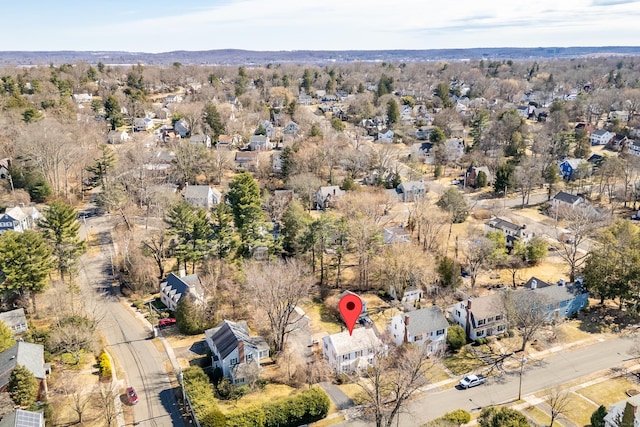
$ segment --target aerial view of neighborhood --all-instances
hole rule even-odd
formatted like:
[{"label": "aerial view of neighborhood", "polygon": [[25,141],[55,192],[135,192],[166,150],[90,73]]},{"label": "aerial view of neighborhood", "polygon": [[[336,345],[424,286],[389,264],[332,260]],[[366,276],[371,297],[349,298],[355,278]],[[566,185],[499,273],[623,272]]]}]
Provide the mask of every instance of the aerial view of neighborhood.
[{"label": "aerial view of neighborhood", "polygon": [[[466,17],[469,32],[479,37],[466,43],[435,37],[459,26],[442,5],[442,26],[423,31],[434,35],[432,45],[410,45],[420,32],[408,13],[406,31],[369,34],[372,44],[354,44],[336,26],[343,48],[315,43],[324,30],[331,41],[331,15],[317,1],[317,9],[277,0],[285,16],[317,12],[328,24],[313,37],[289,35],[291,44],[280,45],[252,28],[244,44],[195,37],[204,25],[183,29],[188,38],[159,18],[135,19],[136,32],[127,33],[127,14],[121,13],[111,45],[104,44],[100,27],[82,27],[87,40],[60,21],[49,34],[0,42],[0,427],[138,426],[259,427],[640,427],[640,48],[605,38],[565,39],[572,30],[582,38],[573,14],[549,2],[545,27],[527,21],[543,45],[601,47],[534,48],[510,31],[506,21],[529,10]],[[189,19],[201,24],[225,19],[214,34],[232,37],[231,25],[249,29],[252,15],[272,16],[254,0],[212,6],[188,0]],[[635,13],[632,0],[576,0],[586,5],[579,19],[603,19]],[[308,21],[289,23],[282,17],[268,31],[293,31]],[[18,31],[11,14],[26,6],[8,6],[6,25]],[[149,48],[129,48],[122,34]],[[240,11],[248,17],[234,24],[231,15]],[[545,30],[567,43],[545,38]],[[162,48],[178,41],[184,49]]]}]

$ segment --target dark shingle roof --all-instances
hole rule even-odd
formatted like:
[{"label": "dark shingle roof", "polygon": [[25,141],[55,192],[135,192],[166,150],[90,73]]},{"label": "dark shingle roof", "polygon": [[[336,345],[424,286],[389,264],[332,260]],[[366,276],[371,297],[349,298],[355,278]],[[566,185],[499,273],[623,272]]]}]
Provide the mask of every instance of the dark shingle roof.
[{"label": "dark shingle roof", "polygon": [[262,337],[254,337],[250,336],[246,321],[236,322],[224,320],[214,328],[207,330],[205,333],[211,340],[219,352],[222,359],[225,358],[237,348],[239,341],[243,341],[248,345],[256,347],[267,346]]},{"label": "dark shingle roof", "polygon": [[561,191],[554,196],[554,199],[560,201],[571,204],[573,204],[581,198],[578,196],[574,195],[564,192]]}]

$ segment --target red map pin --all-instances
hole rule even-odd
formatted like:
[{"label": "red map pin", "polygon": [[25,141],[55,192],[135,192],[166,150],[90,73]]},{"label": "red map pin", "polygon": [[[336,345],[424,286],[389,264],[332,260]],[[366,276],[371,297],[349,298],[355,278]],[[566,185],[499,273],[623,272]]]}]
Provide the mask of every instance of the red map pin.
[{"label": "red map pin", "polygon": [[340,299],[339,304],[339,309],[342,316],[347,326],[350,335],[351,335],[356,322],[362,311],[362,303],[361,298],[354,294],[346,294]]}]

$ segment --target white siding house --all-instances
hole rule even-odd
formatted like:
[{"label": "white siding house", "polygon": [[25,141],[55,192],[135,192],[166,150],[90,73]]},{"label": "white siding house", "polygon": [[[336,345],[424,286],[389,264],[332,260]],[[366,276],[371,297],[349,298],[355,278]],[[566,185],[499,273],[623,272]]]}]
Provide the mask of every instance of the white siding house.
[{"label": "white siding house", "polygon": [[372,329],[368,328],[353,329],[353,333],[350,337],[348,330],[339,333],[327,336],[323,338],[323,357],[328,360],[330,367],[337,373],[350,373],[358,370],[365,369],[373,363],[375,353],[384,349],[383,344]]}]

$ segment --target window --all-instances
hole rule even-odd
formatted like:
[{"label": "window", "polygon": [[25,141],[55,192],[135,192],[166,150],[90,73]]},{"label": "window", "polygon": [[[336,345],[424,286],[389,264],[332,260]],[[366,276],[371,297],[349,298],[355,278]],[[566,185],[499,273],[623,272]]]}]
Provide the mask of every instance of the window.
[{"label": "window", "polygon": [[247,354],[246,357],[246,362],[251,362],[253,358],[253,355],[251,354]]},{"label": "window", "polygon": [[363,350],[360,350],[355,352],[355,356],[356,358],[358,357],[362,357],[363,355]]},{"label": "window", "polygon": [[485,331],[483,330],[479,331],[478,330],[476,334],[478,337],[482,337],[484,335]]},{"label": "window", "polygon": [[455,310],[455,313],[458,318],[459,316],[460,318],[461,314],[459,310]]},{"label": "window", "polygon": [[498,329],[496,330],[500,332],[505,330],[505,326],[504,325],[500,325],[496,328]]},{"label": "window", "polygon": [[436,333],[437,336],[443,335],[445,333],[445,329],[440,329],[442,330],[438,330]]},{"label": "window", "polygon": [[489,317],[487,320],[487,322],[492,322],[494,319],[494,317]]},{"label": "window", "polygon": [[478,320],[477,325],[480,326],[485,324],[486,322],[486,320],[484,319],[480,320]]},{"label": "window", "polygon": [[495,318],[496,321],[502,320],[503,316],[501,315],[497,315]]},{"label": "window", "polygon": [[238,360],[237,358],[233,358],[230,360],[230,364],[232,365],[236,365],[238,364]]},{"label": "window", "polygon": [[397,324],[395,324],[394,327],[395,330],[397,330]]},{"label": "window", "polygon": [[347,355],[343,355],[342,358],[343,361],[348,361],[350,358],[350,354],[345,354]]},{"label": "window", "polygon": [[423,335],[421,334],[414,336],[414,342],[421,341],[423,339]]}]

